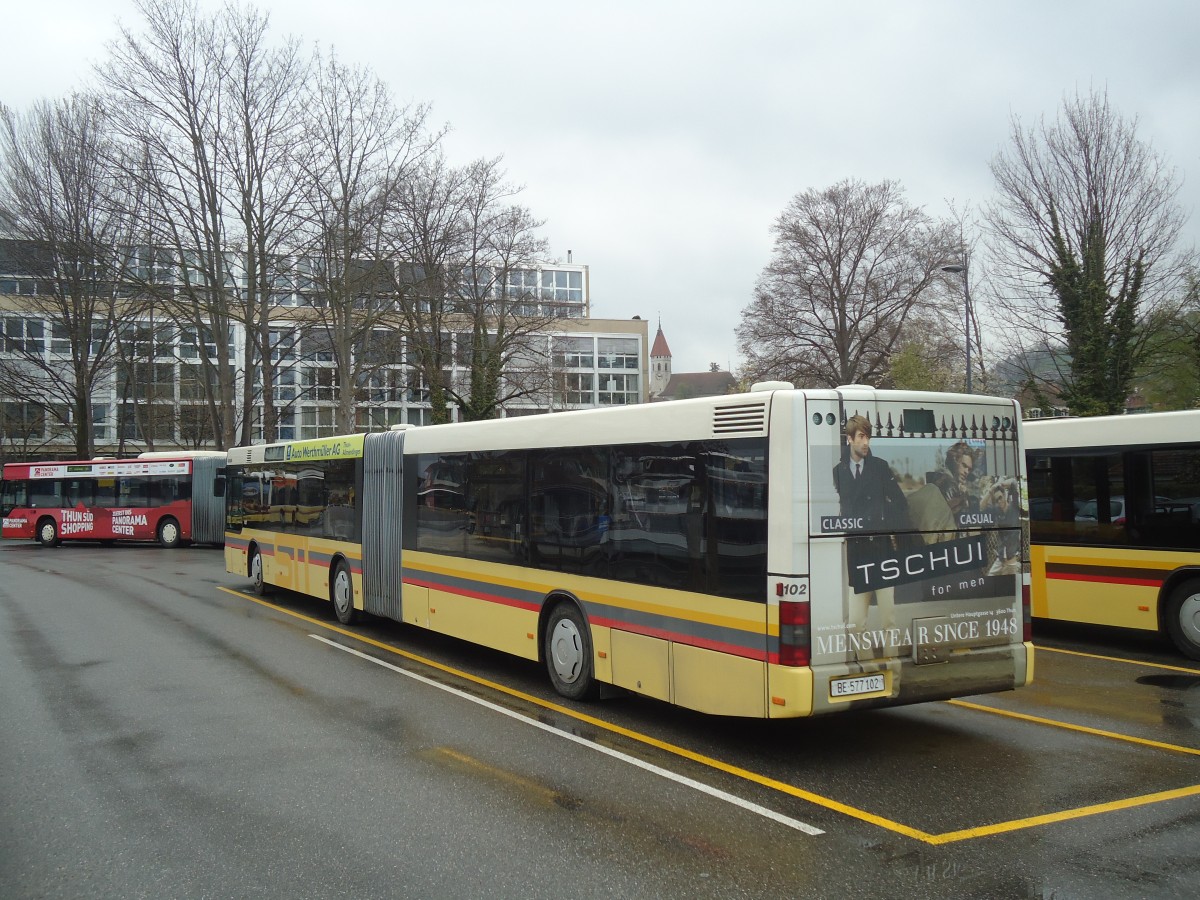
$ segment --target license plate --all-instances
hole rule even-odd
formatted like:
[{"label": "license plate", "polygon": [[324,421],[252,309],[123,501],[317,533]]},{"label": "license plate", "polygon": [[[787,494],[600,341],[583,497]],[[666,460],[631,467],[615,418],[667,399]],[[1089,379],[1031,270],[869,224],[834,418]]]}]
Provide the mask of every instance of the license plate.
[{"label": "license plate", "polygon": [[835,698],[883,691],[885,687],[885,679],[883,673],[833,680],[829,682],[830,696]]}]

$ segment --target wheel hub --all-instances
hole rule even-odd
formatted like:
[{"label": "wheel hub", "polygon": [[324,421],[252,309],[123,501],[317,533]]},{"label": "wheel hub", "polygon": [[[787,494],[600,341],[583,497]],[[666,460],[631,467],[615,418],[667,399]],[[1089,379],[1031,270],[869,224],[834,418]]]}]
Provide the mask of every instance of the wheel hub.
[{"label": "wheel hub", "polygon": [[578,631],[572,622],[564,619],[558,622],[552,633],[550,647],[552,664],[556,673],[563,682],[572,684],[579,676],[583,663],[582,642]]}]

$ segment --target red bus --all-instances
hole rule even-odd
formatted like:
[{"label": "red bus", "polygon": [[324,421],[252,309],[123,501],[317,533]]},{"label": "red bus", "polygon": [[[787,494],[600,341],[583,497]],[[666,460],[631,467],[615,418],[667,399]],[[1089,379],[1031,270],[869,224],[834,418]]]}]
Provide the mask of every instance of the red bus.
[{"label": "red bus", "polygon": [[8,539],[33,539],[45,547],[54,547],[63,540],[156,541],[168,549],[189,543],[223,544],[224,524],[224,453],[201,453],[170,455],[155,453],[132,459],[112,459],[71,462],[8,463],[3,466],[3,483],[0,491],[1,537]]}]

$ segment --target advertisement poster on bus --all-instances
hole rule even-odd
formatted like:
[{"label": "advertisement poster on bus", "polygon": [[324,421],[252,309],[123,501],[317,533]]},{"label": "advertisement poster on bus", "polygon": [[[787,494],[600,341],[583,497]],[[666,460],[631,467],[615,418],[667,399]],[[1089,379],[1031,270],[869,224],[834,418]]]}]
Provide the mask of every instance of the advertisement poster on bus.
[{"label": "advertisement poster on bus", "polygon": [[155,540],[157,523],[162,516],[173,515],[182,518],[185,511],[181,503],[152,511],[139,508],[103,508],[79,506],[74,508],[25,510],[5,517],[3,521],[3,536],[7,538],[34,538],[36,521],[49,517],[55,522],[56,536],[63,539],[68,538],[99,540]]},{"label": "advertisement poster on bus", "polygon": [[948,649],[1010,643],[1021,632],[1020,605],[1022,491],[1014,440],[1007,434],[971,433],[940,435],[902,434],[879,436],[880,427],[864,415],[848,415],[840,430],[841,443],[810,447],[814,574],[827,582],[826,591],[842,593],[842,610],[813,610],[813,660],[871,659],[920,653],[922,647]]}]

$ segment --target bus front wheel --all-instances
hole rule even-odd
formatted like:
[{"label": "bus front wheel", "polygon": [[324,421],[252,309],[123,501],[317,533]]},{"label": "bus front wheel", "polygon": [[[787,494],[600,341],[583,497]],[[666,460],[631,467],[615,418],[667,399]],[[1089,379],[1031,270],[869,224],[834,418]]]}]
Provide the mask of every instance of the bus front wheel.
[{"label": "bus front wheel", "polygon": [[182,542],[179,524],[173,517],[167,517],[160,522],[158,533],[158,538],[162,547],[169,549],[173,549],[179,547]]},{"label": "bus front wheel", "polygon": [[58,545],[59,541],[59,536],[57,526],[54,520],[50,518],[45,518],[39,521],[37,528],[37,540],[44,547],[54,547]]},{"label": "bus front wheel", "polygon": [[1181,584],[1172,591],[1167,606],[1166,624],[1169,636],[1180,651],[1192,659],[1200,659],[1200,579],[1191,579]]},{"label": "bus front wheel", "polygon": [[556,691],[562,696],[576,700],[595,698],[599,693],[599,687],[595,681],[593,669],[593,657],[590,633],[579,609],[572,602],[561,602],[550,614],[545,635],[544,654],[550,679]]},{"label": "bus front wheel", "polygon": [[249,572],[254,593],[260,596],[264,596],[270,592],[270,588],[265,581],[261,555],[256,547],[251,553],[249,568]]},{"label": "bus front wheel", "polygon": [[330,583],[330,598],[337,620],[344,625],[352,625],[357,621],[358,613],[354,606],[354,592],[352,576],[348,566],[344,560],[339,560],[334,569]]}]

